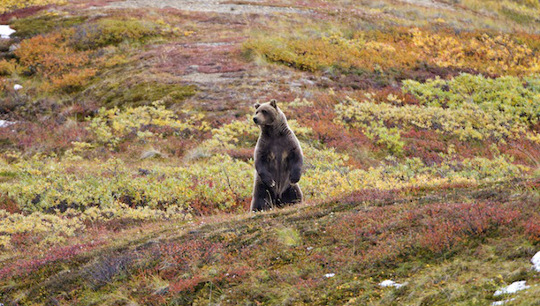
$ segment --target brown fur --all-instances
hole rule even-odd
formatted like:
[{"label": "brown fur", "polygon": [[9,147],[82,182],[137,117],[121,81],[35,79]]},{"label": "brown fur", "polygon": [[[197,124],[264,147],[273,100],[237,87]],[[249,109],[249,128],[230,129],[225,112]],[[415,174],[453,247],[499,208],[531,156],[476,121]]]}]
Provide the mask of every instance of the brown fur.
[{"label": "brown fur", "polygon": [[265,210],[274,207],[279,207],[288,204],[302,202],[303,196],[298,183],[300,179],[303,162],[303,154],[299,143],[295,135],[288,125],[286,117],[278,107],[275,100],[269,102],[255,105],[256,111],[253,121],[262,129],[255,150],[254,157],[256,169],[253,196],[251,207],[252,211]]}]

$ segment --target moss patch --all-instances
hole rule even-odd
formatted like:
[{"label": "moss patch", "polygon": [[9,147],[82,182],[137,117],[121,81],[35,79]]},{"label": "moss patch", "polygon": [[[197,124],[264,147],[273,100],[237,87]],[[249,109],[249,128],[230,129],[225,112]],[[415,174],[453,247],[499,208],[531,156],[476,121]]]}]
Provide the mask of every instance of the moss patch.
[{"label": "moss patch", "polygon": [[133,19],[119,20],[121,19],[103,19],[93,23],[85,24],[76,28],[71,41],[72,45],[76,48],[85,50],[98,48],[111,45],[116,45],[126,40],[131,41],[140,41],[151,36],[155,36],[159,34],[159,29],[157,25],[148,21],[141,21]]},{"label": "moss patch", "polygon": [[99,97],[103,106],[109,108],[123,106],[136,106],[149,105],[153,102],[159,100],[163,100],[164,104],[168,106],[182,101],[189,97],[193,96],[197,92],[197,87],[193,85],[179,84],[169,84],[153,80],[151,81],[131,78],[118,81],[105,80],[91,87],[82,94],[85,96]]},{"label": "moss patch", "polygon": [[83,23],[87,19],[85,16],[69,17],[46,15],[34,17],[36,16],[24,18],[14,20],[10,25],[16,32],[12,35],[15,37],[26,38],[40,34],[43,34],[51,32],[56,29],[69,27],[77,25]]}]

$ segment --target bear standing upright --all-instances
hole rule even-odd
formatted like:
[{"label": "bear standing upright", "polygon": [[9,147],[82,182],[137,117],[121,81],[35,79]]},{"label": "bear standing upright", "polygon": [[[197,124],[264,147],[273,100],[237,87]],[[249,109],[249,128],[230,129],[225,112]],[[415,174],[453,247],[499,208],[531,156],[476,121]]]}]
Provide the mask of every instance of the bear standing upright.
[{"label": "bear standing upright", "polygon": [[255,104],[256,112],[253,118],[254,122],[260,127],[261,131],[255,150],[254,157],[256,171],[255,172],[255,178],[253,196],[251,204],[251,210],[256,211],[265,210],[274,207],[279,207],[289,204],[301,202],[303,197],[302,193],[298,185],[301,175],[303,160],[303,154],[298,140],[293,132],[289,127],[285,115],[278,107],[274,99],[269,102],[261,104]]}]

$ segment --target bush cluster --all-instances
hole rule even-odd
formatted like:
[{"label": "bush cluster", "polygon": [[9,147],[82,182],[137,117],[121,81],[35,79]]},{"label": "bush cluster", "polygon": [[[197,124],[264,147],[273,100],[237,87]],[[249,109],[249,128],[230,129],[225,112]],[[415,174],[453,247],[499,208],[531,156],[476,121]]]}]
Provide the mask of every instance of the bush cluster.
[{"label": "bush cluster", "polygon": [[431,65],[446,68],[472,70],[489,74],[498,74],[521,75],[540,72],[540,51],[537,45],[525,35],[521,38],[519,34],[513,36],[498,34],[487,34],[483,32],[456,32],[449,30],[435,32],[431,30],[398,28],[389,30],[375,30],[356,32],[346,35],[340,32],[324,32],[309,31],[299,34],[275,34],[249,40],[243,45],[246,51],[269,61],[288,65],[302,70],[315,71],[326,71],[330,69],[337,69],[345,73],[359,74],[383,72],[393,74],[400,70],[402,74],[415,75],[414,70],[423,70]]},{"label": "bush cluster", "polygon": [[68,2],[65,0],[1,0],[0,3],[0,14],[1,14],[12,11],[12,10],[19,9],[27,7],[44,5],[55,4],[63,4]]}]

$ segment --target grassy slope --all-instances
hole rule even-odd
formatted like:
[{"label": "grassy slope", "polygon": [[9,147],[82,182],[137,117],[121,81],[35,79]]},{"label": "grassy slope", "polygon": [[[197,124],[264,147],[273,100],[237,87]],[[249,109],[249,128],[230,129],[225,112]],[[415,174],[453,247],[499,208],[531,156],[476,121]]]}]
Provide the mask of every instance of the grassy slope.
[{"label": "grassy slope", "polygon": [[[41,65],[49,63],[49,70],[22,63],[23,51],[14,54],[1,44],[1,57],[11,62],[0,65],[1,119],[20,122],[12,128],[1,129],[0,222],[19,215],[19,223],[2,223],[0,241],[0,303],[16,305],[184,305],[188,304],[371,305],[487,305],[494,301],[515,298],[509,305],[535,305],[540,291],[538,274],[531,270],[530,258],[538,251],[540,207],[538,172],[540,146],[522,137],[499,142],[496,136],[463,140],[452,134],[397,124],[391,118],[369,138],[361,123],[336,112],[335,106],[350,97],[364,103],[418,106],[420,99],[401,91],[402,79],[450,78],[462,72],[481,73],[489,77],[529,74],[540,55],[538,5],[535,1],[490,1],[428,2],[436,6],[413,5],[398,1],[265,1],[253,5],[309,9],[310,14],[270,15],[242,15],[184,12],[172,9],[108,10],[104,1],[78,1],[46,11],[32,7],[0,16],[18,29],[19,43],[37,34],[54,35],[46,44],[36,41],[26,51],[47,45]],[[251,103],[278,97],[306,147],[308,165],[302,183],[309,199],[306,204],[258,214],[243,213],[249,202],[252,150],[257,131],[242,118],[251,113]],[[105,120],[98,108],[118,106],[123,110],[151,103],[161,99],[167,111],[155,113],[168,118],[153,126],[134,116]],[[513,58],[500,48],[496,64],[468,43],[484,33],[503,37],[489,42],[522,51],[515,42],[524,42],[533,52]],[[413,49],[411,29],[416,27],[458,45]],[[532,288],[512,296],[492,297],[495,290],[522,279]],[[400,288],[382,288],[377,284],[387,278],[407,285]],[[117,126],[121,127],[108,138],[94,132],[100,127]],[[353,46],[364,39],[376,43],[359,55]],[[62,65],[72,55],[88,60],[76,67]],[[140,154],[156,149],[163,158],[139,160]],[[381,46],[394,48],[400,57],[378,50]],[[528,132],[540,132],[538,123],[525,126]],[[16,94],[12,89],[14,83],[23,84],[24,90]],[[515,36],[514,44],[504,39],[504,32]],[[91,118],[101,119],[102,125],[90,126]],[[216,130],[201,129],[201,120]],[[84,10],[90,3],[98,6],[97,10]],[[525,105],[525,119],[534,108]],[[381,189],[363,189],[358,186],[376,186]],[[139,131],[156,133],[139,137]],[[464,61],[453,61],[457,55],[464,56]],[[135,129],[128,123],[142,121]],[[180,210],[164,211],[178,204]],[[73,142],[88,143],[83,149]],[[387,98],[396,95],[401,102]]]},{"label": "grassy slope", "polygon": [[[516,181],[469,188],[451,186],[435,190],[397,190],[390,192],[367,191],[344,198],[316,204],[303,205],[253,215],[217,216],[200,219],[194,224],[162,223],[149,226],[135,235],[133,231],[119,232],[91,250],[66,259],[57,258],[38,266],[37,270],[21,274],[3,287],[4,296],[24,304],[31,301],[43,303],[113,305],[137,303],[183,305],[188,303],[234,305],[239,303],[256,304],[362,305],[421,304],[483,305],[505,297],[492,297],[495,290],[516,280],[527,280],[531,288],[516,295],[513,305],[534,305],[539,292],[537,275],[531,269],[530,259],[535,251],[524,228],[539,207],[538,181]],[[431,217],[439,226],[447,221],[454,222],[451,211],[436,211],[442,207],[451,207],[456,203],[475,203],[483,208],[461,216],[470,223],[461,232],[426,234],[430,221],[425,212],[434,209],[437,214]],[[377,284],[387,278],[407,285],[398,289],[381,287]],[[445,244],[436,249],[421,243],[426,239],[443,239]],[[402,218],[421,218],[404,227]],[[324,277],[328,273],[334,273],[333,277]]]}]

